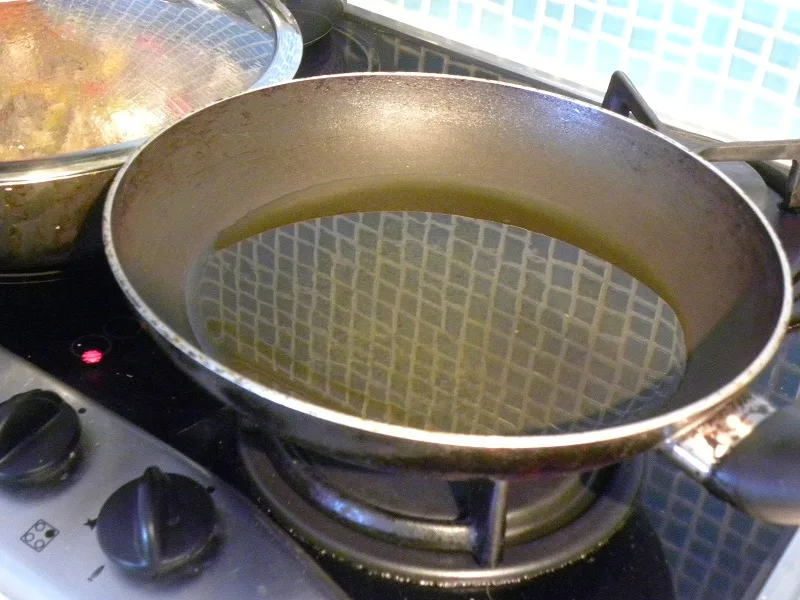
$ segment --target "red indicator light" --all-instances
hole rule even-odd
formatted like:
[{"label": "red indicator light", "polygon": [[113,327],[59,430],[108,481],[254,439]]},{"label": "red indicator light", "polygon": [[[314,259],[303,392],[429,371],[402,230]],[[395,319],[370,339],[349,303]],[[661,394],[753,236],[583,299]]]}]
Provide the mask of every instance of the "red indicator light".
[{"label": "red indicator light", "polygon": [[81,359],[83,363],[88,364],[96,364],[100,362],[103,357],[103,353],[98,350],[85,350],[81,355]]},{"label": "red indicator light", "polygon": [[94,365],[100,362],[110,352],[112,347],[109,339],[103,335],[90,334],[78,338],[70,345],[70,352],[85,364]]}]

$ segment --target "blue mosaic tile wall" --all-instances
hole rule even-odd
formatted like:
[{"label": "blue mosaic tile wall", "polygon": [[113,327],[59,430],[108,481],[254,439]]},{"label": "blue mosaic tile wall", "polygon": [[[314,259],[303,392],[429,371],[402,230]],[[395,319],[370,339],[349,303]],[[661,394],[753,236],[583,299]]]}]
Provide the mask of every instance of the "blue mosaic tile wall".
[{"label": "blue mosaic tile wall", "polygon": [[549,74],[599,91],[604,89],[613,70],[624,69],[666,120],[704,132],[740,139],[800,137],[800,0],[350,0],[351,4],[433,32]]}]

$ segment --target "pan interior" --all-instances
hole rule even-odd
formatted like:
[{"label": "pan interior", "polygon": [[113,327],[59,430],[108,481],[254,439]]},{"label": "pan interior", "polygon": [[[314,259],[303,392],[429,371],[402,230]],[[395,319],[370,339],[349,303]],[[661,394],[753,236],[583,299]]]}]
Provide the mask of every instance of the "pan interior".
[{"label": "pan interior", "polygon": [[[482,200],[454,189],[441,188],[439,206],[455,207],[452,213],[417,210],[385,212],[369,210],[339,214],[307,219],[252,217],[225,233],[192,267],[185,294],[192,330],[206,353],[268,386],[328,407],[368,419],[433,431],[507,435],[587,431],[636,421],[661,411],[681,383],[687,360],[684,332],[674,309],[652,289],[619,267],[579,247],[534,231],[483,218],[467,205]],[[385,188],[367,206],[400,205]],[[395,193],[413,194],[407,187]]]}]

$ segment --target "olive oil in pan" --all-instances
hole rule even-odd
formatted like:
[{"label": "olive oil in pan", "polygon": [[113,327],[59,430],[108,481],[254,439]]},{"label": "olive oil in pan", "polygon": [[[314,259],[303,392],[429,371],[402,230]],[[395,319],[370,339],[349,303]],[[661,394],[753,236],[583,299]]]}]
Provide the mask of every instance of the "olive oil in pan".
[{"label": "olive oil in pan", "polygon": [[[207,253],[195,267],[187,299],[193,330],[205,351],[238,371],[270,387],[325,406],[373,420],[436,431],[485,434],[553,433],[591,430],[638,420],[668,400],[679,384],[687,362],[683,334],[676,312],[653,290],[619,268],[576,246],[527,229],[477,217],[457,197],[459,190],[441,188],[438,197],[466,216],[415,210],[377,211],[373,209],[398,206],[385,189],[370,202],[371,210],[291,222],[254,235],[245,221],[227,233],[241,241]],[[355,201],[349,208],[367,208]],[[415,190],[403,189],[404,198]]]}]

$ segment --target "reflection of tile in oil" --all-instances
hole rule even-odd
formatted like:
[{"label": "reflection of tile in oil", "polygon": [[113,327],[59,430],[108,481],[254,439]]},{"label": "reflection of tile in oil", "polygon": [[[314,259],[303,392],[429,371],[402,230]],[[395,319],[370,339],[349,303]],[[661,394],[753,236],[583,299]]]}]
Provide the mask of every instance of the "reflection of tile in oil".
[{"label": "reflection of tile in oil", "polygon": [[[667,397],[680,377],[685,350],[670,309],[656,295],[626,274],[572,246],[548,237],[496,223],[428,213],[368,213],[322,218],[264,233],[212,257],[203,273],[200,309],[214,326],[211,339],[222,353],[233,352],[306,386],[362,416],[397,418],[403,406],[401,424],[452,431],[507,433],[574,430],[628,421],[655,398]],[[248,260],[258,255],[277,258],[262,264]],[[375,241],[363,232],[378,232]],[[218,345],[223,331],[224,351]]]}]

